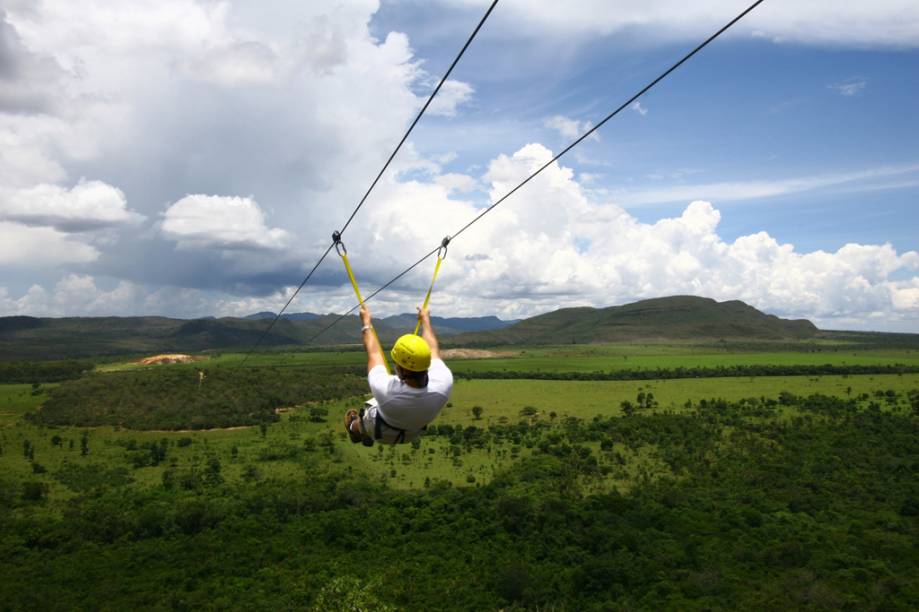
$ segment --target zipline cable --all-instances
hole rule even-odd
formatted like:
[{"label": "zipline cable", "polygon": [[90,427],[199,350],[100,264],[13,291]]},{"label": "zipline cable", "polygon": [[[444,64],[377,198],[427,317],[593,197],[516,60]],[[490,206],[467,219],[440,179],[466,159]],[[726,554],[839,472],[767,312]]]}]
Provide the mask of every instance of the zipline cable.
[{"label": "zipline cable", "polygon": [[392,161],[443,85],[497,4],[499,0],[493,1],[442,78],[394,150],[346,222],[338,234],[343,234]]},{"label": "zipline cable", "polygon": [[[343,234],[367,199],[387,169],[450,75],[500,0],[494,0],[491,4],[472,32],[427,100],[416,116],[372,183],[337,234]],[[336,242],[333,242],[322,255],[265,330],[245,355],[241,365],[244,365],[253,352],[257,349],[280,318],[334,247]]]},{"label": "zipline cable", "polygon": [[245,365],[250,356],[258,347],[274,326],[291,303],[315,272],[334,247],[334,243],[328,247],[290,297],[284,306],[274,318],[268,326],[246,353],[240,365]]},{"label": "zipline cable", "polygon": [[363,302],[357,304],[347,311],[338,317],[331,323],[307,340],[306,344],[310,344],[323,334],[356,310],[360,308],[362,304],[370,300],[407,274],[440,250],[442,246],[438,246],[437,248],[431,251],[376,290],[363,299]]},{"label": "zipline cable", "polygon": [[[751,12],[766,0],[757,0],[708,38],[694,48],[629,99],[607,115],[600,121],[508,192],[485,209],[450,237],[451,242],[512,195],[600,128],[623,110],[628,107],[691,58]],[[440,246],[428,253],[364,299],[365,303],[390,286],[410,271],[439,251]],[[311,343],[320,336],[361,306],[357,304],[307,341]]]}]

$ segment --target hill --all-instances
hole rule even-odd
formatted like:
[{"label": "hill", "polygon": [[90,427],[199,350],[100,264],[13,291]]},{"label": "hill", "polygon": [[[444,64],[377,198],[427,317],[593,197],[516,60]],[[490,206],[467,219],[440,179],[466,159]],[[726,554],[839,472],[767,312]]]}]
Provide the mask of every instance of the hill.
[{"label": "hill", "polygon": [[525,320],[506,328],[489,332],[460,334],[452,339],[452,343],[480,345],[523,344],[557,344],[651,340],[710,340],[729,339],[760,340],[801,340],[815,337],[820,331],[808,320],[787,320],[766,314],[740,301],[718,302],[712,299],[692,296],[675,296],[645,300],[620,306],[598,309],[587,307],[562,309]]},{"label": "hill", "polygon": [[[432,316],[431,321],[439,336],[450,336],[466,332],[486,332],[506,328],[519,322],[519,320],[505,321],[494,316],[474,317],[456,317],[452,318]],[[408,313],[388,317],[381,319],[386,326],[396,329],[405,329],[412,331],[417,321],[417,315]]]},{"label": "hill", "polygon": [[[156,317],[40,318],[21,316],[0,318],[0,360],[69,359],[77,357],[130,354],[192,352],[207,350],[246,349],[258,342],[274,313],[260,313],[244,318],[205,318],[189,320]],[[316,343],[321,346],[361,343],[360,323],[355,315],[326,330],[339,316],[299,313],[281,318],[260,343],[260,347],[301,346],[308,344],[320,331],[325,330]],[[444,319],[434,317],[434,323],[441,336],[448,337],[461,332],[497,329],[502,325],[512,324],[493,317]],[[412,315],[400,315],[375,321],[375,326],[382,341],[392,344],[399,335],[411,332],[417,318]]]},{"label": "hill", "polygon": [[[919,335],[863,332],[820,331],[808,320],[788,320],[764,313],[738,300],[721,302],[696,296],[676,296],[646,300],[608,308],[566,308],[520,321],[504,321],[495,317],[450,318],[436,317],[432,319],[440,336],[453,346],[540,345],[613,342],[698,341],[800,342],[815,339],[832,339],[846,345],[919,348]],[[94,356],[247,349],[259,339],[273,313],[258,313],[245,318],[207,318],[187,320],[158,317],[40,318],[23,316],[0,317],[0,361],[39,359],[66,359]],[[321,331],[327,330],[314,342],[318,347],[361,343],[360,324],[354,315],[326,330],[338,315],[299,313],[280,319],[261,342],[260,347],[304,347]],[[375,325],[382,341],[387,344],[414,328],[415,315],[403,314],[376,320]]]}]

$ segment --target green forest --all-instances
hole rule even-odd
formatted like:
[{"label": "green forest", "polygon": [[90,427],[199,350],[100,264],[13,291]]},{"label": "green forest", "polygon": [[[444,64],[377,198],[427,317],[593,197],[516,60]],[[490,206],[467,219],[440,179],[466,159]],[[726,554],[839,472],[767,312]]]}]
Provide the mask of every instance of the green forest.
[{"label": "green forest", "polygon": [[[787,609],[912,610],[919,596],[919,375],[897,371],[898,355],[888,356],[893,373],[814,373],[764,378],[776,392],[760,395],[751,376],[670,380],[458,380],[451,402],[421,440],[397,447],[364,448],[347,443],[339,415],[364,397],[367,385],[359,370],[319,355],[311,365],[239,367],[223,361],[138,368],[106,365],[70,381],[0,385],[0,599],[3,610],[144,609],[478,610]],[[724,396],[701,395],[713,386],[725,390]],[[662,363],[680,352],[662,349]],[[531,369],[523,356],[518,371]]]},{"label": "green forest", "polygon": [[278,420],[278,409],[306,401],[321,402],[359,394],[366,388],[366,380],[355,371],[324,368],[216,368],[201,370],[186,367],[174,369],[144,369],[89,376],[66,382],[51,391],[40,412],[32,413],[29,418],[45,425],[120,426],[135,429],[207,429],[256,424]]}]

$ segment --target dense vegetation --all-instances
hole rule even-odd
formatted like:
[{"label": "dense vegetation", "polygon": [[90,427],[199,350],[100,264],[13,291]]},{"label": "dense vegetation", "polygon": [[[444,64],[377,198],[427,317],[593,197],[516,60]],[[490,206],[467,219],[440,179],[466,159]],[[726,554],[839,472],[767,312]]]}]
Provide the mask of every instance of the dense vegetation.
[{"label": "dense vegetation", "polygon": [[[17,485],[0,477],[0,597],[8,609],[152,608],[335,609],[756,609],[862,609],[911,610],[919,597],[919,480],[919,392],[881,396],[868,402],[815,395],[688,402],[680,413],[660,412],[646,396],[624,417],[530,419],[489,427],[437,427],[424,445],[443,438],[464,453],[479,446],[493,453],[522,448],[530,450],[520,462],[485,485],[453,488],[433,480],[417,491],[401,492],[368,480],[345,466],[325,476],[315,466],[335,461],[341,451],[329,440],[305,440],[293,457],[310,477],[276,480],[269,470],[250,469],[243,481],[225,482],[221,468],[234,460],[201,450],[199,468],[167,468],[160,485],[145,489],[130,488],[122,465],[102,470],[64,469],[55,476],[79,493],[59,518],[39,514],[46,498],[39,482]],[[654,455],[664,468],[634,472],[629,486],[595,486],[629,468],[637,452]],[[125,462],[142,452],[168,462],[174,446],[153,443],[124,451]]]},{"label": "dense vegetation", "polygon": [[172,368],[161,367],[89,376],[65,382],[53,390],[41,410],[29,416],[35,423],[54,426],[72,425],[85,426],[111,425],[137,429],[206,429],[256,424],[277,421],[276,409],[309,402],[320,402],[367,393],[366,379],[352,370],[296,367],[216,368],[201,370],[186,367]]},{"label": "dense vegetation", "polygon": [[0,384],[46,382],[58,382],[78,378],[84,373],[93,369],[94,365],[91,361],[79,360],[65,360],[63,361],[20,361],[6,362],[0,361]]}]

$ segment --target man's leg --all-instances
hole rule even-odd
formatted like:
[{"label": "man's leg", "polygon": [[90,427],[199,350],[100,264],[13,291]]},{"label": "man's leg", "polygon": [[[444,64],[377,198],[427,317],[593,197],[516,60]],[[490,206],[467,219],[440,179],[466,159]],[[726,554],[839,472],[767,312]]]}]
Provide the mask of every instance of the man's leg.
[{"label": "man's leg", "polygon": [[352,408],[345,412],[344,423],[350,439],[352,443],[360,443],[362,440],[362,436],[360,428],[360,418],[358,412]]}]

